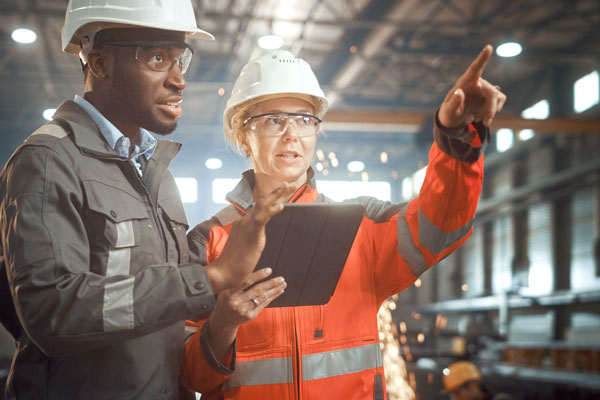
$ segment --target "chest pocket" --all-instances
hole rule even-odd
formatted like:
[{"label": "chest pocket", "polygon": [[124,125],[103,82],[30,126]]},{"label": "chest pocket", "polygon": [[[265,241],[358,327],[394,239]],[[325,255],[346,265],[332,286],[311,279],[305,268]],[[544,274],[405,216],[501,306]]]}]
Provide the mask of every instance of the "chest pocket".
[{"label": "chest pocket", "polygon": [[148,214],[143,202],[133,194],[122,188],[107,183],[95,181],[85,181],[84,185],[86,193],[87,209],[85,214],[86,228],[90,243],[90,250],[91,266],[93,271],[106,276],[123,275],[128,275],[138,272],[131,266],[139,264],[133,261],[140,259],[140,245],[151,238],[142,238],[142,231],[140,227],[144,221],[148,221]]},{"label": "chest pocket", "polygon": [[160,208],[162,212],[162,217],[170,234],[167,237],[169,253],[168,260],[177,264],[184,264],[188,263],[189,257],[189,251],[186,234],[188,227],[187,219],[180,199],[177,197],[172,197],[160,201]]},{"label": "chest pocket", "polygon": [[237,336],[238,338],[237,345],[237,349],[239,353],[267,349],[273,345],[275,341],[275,336],[277,328],[275,323],[276,319],[276,314],[279,310],[275,308],[264,308],[255,319],[245,324],[240,325]]},{"label": "chest pocket", "polygon": [[165,236],[168,243],[168,261],[178,264],[185,264],[189,262],[189,249],[187,241],[187,230],[189,226],[182,203],[180,198],[174,180],[169,176],[161,183],[159,195],[159,207],[161,211],[161,216],[170,234]]}]

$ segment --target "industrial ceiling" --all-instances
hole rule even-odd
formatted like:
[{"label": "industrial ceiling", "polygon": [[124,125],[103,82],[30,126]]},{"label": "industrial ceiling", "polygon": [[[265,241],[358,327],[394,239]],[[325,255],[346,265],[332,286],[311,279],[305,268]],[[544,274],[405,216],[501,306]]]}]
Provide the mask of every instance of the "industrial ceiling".
[{"label": "industrial ceiling", "polygon": [[[521,42],[523,53],[513,58],[493,57],[484,74],[486,79],[500,86],[509,99],[495,126],[526,127],[519,116],[522,110],[545,98],[551,102],[551,120],[539,129],[550,131],[562,121],[561,132],[597,131],[598,105],[585,113],[575,115],[567,104],[572,94],[572,83],[581,76],[598,69],[600,64],[600,2],[595,0],[294,0],[193,0],[198,25],[216,36],[215,42],[194,41],[195,57],[186,76],[187,86],[184,92],[183,117],[173,138],[186,144],[174,167],[191,175],[202,173],[204,159],[217,155],[226,163],[216,175],[236,178],[246,162],[227,148],[222,137],[222,113],[233,82],[246,62],[264,51],[256,43],[260,36],[274,32],[283,38],[283,46],[310,63],[332,105],[325,124],[326,135],[321,139],[320,146],[326,154],[335,152],[341,166],[330,169],[329,179],[349,179],[345,164],[352,160],[363,160],[371,179],[392,180],[413,173],[427,162],[427,144],[430,140],[431,118],[446,93],[469,63],[488,42],[494,46],[508,40]],[[3,0],[0,4],[0,44],[3,56],[0,60],[0,124],[2,131],[0,159],[4,162],[15,147],[32,131],[44,122],[42,110],[59,106],[61,101],[82,93],[83,76],[77,58],[61,51],[60,34],[67,0]],[[37,32],[38,40],[30,44],[18,44],[11,39],[11,30],[25,25]],[[384,165],[380,160],[381,151],[387,151],[389,161]]]}]

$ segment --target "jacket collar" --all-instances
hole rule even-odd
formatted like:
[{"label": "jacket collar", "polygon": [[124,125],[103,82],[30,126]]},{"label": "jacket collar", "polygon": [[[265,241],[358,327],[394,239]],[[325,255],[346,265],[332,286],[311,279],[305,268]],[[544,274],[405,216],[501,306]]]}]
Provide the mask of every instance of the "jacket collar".
[{"label": "jacket collar", "polygon": [[[246,170],[242,175],[242,178],[232,191],[227,194],[226,199],[237,208],[244,212],[248,212],[254,203],[253,190],[255,183],[254,169]],[[301,195],[309,188],[312,189],[316,189],[316,182],[314,170],[310,166],[307,172],[307,182],[298,189],[291,198],[289,202],[296,202]]]},{"label": "jacket collar", "polygon": [[[86,153],[105,158],[121,159],[125,160],[128,158],[119,156],[110,147],[104,139],[98,127],[86,111],[81,108],[78,104],[71,100],[67,100],[60,105],[55,113],[53,118],[63,124],[67,124],[73,136],[76,146]],[[171,160],[181,147],[180,143],[167,140],[158,140],[157,148],[152,155],[151,159],[158,159],[163,154],[173,154]],[[177,148],[175,152],[165,151],[174,146]]]},{"label": "jacket collar", "polygon": [[89,115],[89,114],[73,101],[67,100],[62,103],[56,111],[53,118],[60,121],[64,122],[69,125],[76,145],[81,149],[87,152],[105,156],[123,158],[118,156],[109,146],[103,138],[101,133],[98,127]]}]

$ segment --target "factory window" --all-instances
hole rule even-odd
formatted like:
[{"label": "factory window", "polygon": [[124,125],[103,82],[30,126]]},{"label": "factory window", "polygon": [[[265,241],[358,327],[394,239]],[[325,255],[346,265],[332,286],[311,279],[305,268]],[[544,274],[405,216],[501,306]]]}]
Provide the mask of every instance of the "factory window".
[{"label": "factory window", "polygon": [[598,104],[600,100],[600,96],[599,92],[600,88],[600,80],[598,71],[594,71],[577,80],[574,85],[574,112],[580,113]]},{"label": "factory window", "polygon": [[[571,211],[572,218],[571,269],[570,274],[571,288],[575,290],[583,290],[596,288],[600,288],[600,278],[596,274],[596,268],[593,254],[594,244],[594,221],[598,220],[600,216],[594,214],[594,189],[590,188],[575,193],[572,200]],[[599,199],[595,199],[597,203]]]},{"label": "factory window", "polygon": [[391,187],[388,182],[380,181],[371,181],[367,182],[361,181],[344,181],[322,180],[318,180],[317,185],[319,192],[336,201],[341,201],[345,199],[349,199],[361,196],[371,196],[382,200],[391,201]]},{"label": "factory window", "polygon": [[510,216],[503,216],[494,220],[493,224],[492,275],[492,293],[499,294],[510,290],[512,283],[512,260],[514,255],[513,234],[512,221]]},{"label": "factory window", "polygon": [[181,197],[182,203],[196,203],[198,196],[198,188],[197,181],[195,178],[182,177],[178,178],[174,178]]},{"label": "factory window", "polygon": [[554,279],[553,259],[552,250],[551,216],[550,204],[546,202],[532,206],[528,210],[528,257],[529,261],[528,284],[521,292],[525,294],[537,295],[550,293],[553,289]]},{"label": "factory window", "polygon": [[527,119],[548,119],[550,112],[550,106],[549,101],[545,99],[538,102],[533,105],[522,111],[521,116]]},{"label": "factory window", "polygon": [[409,177],[405,177],[402,182],[402,198],[407,201],[419,195],[420,190],[424,181],[426,175],[427,165],[418,170]]},{"label": "factory window", "polygon": [[[381,200],[391,201],[391,186],[388,182],[380,181],[362,182],[364,181],[344,181],[318,180],[317,185],[320,192],[326,196],[336,201],[340,201],[361,196],[370,196],[375,197]],[[227,204],[225,197],[238,183],[240,179],[218,178],[213,180],[212,189],[212,199],[214,203],[221,204]]]},{"label": "factory window", "polygon": [[504,152],[508,150],[513,147],[514,143],[514,132],[510,129],[506,128],[502,128],[497,130],[496,135],[496,148],[498,152]]},{"label": "factory window", "polygon": [[484,294],[484,276],[483,253],[483,226],[476,226],[472,236],[466,241],[462,248],[463,255],[462,280],[459,284],[463,293],[463,297],[470,297],[479,296]]},{"label": "factory window", "polygon": [[215,178],[212,183],[212,199],[214,203],[219,204],[229,204],[226,200],[226,196],[237,184],[241,180],[238,178]]}]

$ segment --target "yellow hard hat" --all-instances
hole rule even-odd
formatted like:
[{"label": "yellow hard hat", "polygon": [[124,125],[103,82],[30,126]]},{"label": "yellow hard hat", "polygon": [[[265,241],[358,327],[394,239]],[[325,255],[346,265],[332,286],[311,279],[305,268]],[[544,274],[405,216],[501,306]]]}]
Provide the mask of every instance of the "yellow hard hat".
[{"label": "yellow hard hat", "polygon": [[466,361],[458,361],[447,367],[443,372],[443,381],[445,388],[444,393],[448,393],[453,392],[466,382],[473,381],[482,381],[482,376],[479,370],[473,363]]}]

